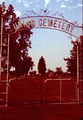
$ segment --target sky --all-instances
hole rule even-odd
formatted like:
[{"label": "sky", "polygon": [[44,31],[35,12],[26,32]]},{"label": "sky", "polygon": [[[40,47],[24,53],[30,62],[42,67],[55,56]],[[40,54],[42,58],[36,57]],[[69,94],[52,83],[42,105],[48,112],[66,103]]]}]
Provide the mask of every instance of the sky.
[{"label": "sky", "polygon": [[[33,34],[30,38],[30,39],[32,43],[32,48],[28,50],[29,56],[31,56],[33,61],[34,61],[35,67],[34,65],[33,70],[35,70],[37,69],[37,65],[40,58],[42,56],[44,57],[46,64],[47,71],[49,69],[50,69],[54,71],[56,70],[56,67],[62,67],[62,70],[65,71],[67,70],[66,63],[63,58],[71,57],[70,56],[70,51],[72,48],[71,40],[76,40],[76,38],[72,37],[72,39],[69,39],[69,35],[66,33],[60,31],[49,29],[42,29],[37,28],[39,29],[32,29]],[[75,21],[77,22],[80,27],[82,24],[82,0],[4,0],[6,6],[7,7],[11,4],[13,5],[16,15],[22,18],[23,16],[26,12],[28,10],[32,11],[33,10],[34,12],[39,14],[40,10],[41,9],[46,10],[46,9],[50,11],[50,16],[52,16],[56,11],[62,13],[66,20],[73,23]],[[2,0],[0,0],[0,4],[4,1]]]}]

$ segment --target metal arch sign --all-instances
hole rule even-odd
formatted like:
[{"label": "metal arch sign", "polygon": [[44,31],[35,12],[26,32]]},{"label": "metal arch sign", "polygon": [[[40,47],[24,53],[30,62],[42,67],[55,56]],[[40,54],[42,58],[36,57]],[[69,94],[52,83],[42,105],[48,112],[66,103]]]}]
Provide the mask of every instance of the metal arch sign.
[{"label": "metal arch sign", "polygon": [[[64,32],[69,34],[77,38],[83,33],[81,33],[82,29],[81,31],[82,28],[80,26],[79,27],[77,23],[72,23],[68,21],[63,17],[61,13],[57,12],[56,13],[55,15],[54,13],[55,16],[51,16],[47,15],[47,13],[48,11],[41,10],[44,12],[44,15],[40,15],[32,11],[27,11],[27,15],[26,13],[23,18],[20,18],[20,20],[17,24],[15,23],[14,22],[13,26],[15,30],[20,30],[24,28],[30,29],[28,28],[30,28],[30,24],[33,28],[41,28],[52,29]],[[56,16],[57,14],[58,16],[57,18]]]}]

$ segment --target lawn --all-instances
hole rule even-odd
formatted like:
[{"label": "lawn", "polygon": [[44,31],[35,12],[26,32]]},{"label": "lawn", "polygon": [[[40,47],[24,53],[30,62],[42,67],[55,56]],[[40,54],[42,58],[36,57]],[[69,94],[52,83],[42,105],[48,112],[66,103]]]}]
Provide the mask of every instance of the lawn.
[{"label": "lawn", "polygon": [[61,105],[63,104],[59,105],[55,105],[41,104],[31,104],[27,105],[19,105],[18,107],[18,105],[10,107],[4,108],[6,107],[1,107],[0,110],[0,120],[81,120],[82,116],[82,105]]},{"label": "lawn", "polygon": [[[75,84],[76,80],[73,79],[69,81],[66,80],[62,81],[61,93],[60,90],[60,81],[56,80],[52,80],[45,82],[46,79],[49,79],[46,77],[39,77],[37,78],[32,78],[24,79],[26,78],[21,79],[17,79],[10,82],[9,87],[9,100],[8,102],[9,106],[7,107],[1,106],[0,109],[0,120],[80,120],[82,119],[83,109],[83,105],[71,104],[55,104],[56,103],[60,103],[60,93],[61,95],[61,102],[64,103],[75,102]],[[56,79],[54,78],[49,78],[50,79]],[[54,104],[50,104],[51,103],[52,103]]]}]

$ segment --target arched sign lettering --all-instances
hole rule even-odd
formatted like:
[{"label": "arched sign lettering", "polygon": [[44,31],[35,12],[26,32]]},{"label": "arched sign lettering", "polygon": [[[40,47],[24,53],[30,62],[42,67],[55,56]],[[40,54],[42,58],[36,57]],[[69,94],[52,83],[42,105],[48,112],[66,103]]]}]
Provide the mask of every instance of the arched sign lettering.
[{"label": "arched sign lettering", "polygon": [[[81,27],[79,26],[78,25],[76,22],[72,23],[68,21],[63,17],[61,13],[57,12],[56,11],[56,16],[58,13],[59,17],[53,16],[49,16],[45,14],[45,13],[44,11],[44,15],[39,15],[33,12],[33,11],[29,11],[27,12],[28,14],[24,14],[26,15],[22,18],[20,18],[20,20],[17,24],[15,23],[14,22],[13,26],[15,30],[20,30],[26,27],[27,28],[31,27],[30,26],[30,25],[34,28],[41,28],[52,29],[64,32],[70,34],[72,36],[76,37],[76,38],[80,36],[81,34]],[[29,13],[31,15],[28,15]]]}]

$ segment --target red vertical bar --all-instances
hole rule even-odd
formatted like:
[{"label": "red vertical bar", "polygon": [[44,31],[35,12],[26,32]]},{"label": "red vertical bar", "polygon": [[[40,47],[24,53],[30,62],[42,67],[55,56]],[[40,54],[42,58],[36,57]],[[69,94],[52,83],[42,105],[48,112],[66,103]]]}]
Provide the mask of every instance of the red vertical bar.
[{"label": "red vertical bar", "polygon": [[79,99],[81,104],[83,104],[83,36],[80,36],[80,58],[79,65],[80,63],[79,68],[80,71],[79,72],[79,79],[80,77],[79,84]]}]

